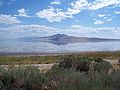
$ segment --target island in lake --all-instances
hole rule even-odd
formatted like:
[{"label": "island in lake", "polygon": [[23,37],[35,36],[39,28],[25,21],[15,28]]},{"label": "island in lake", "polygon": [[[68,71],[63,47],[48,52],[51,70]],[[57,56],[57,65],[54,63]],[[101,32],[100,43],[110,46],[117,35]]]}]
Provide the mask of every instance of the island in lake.
[{"label": "island in lake", "polygon": [[65,45],[71,43],[80,43],[95,42],[107,42],[120,41],[120,39],[112,39],[100,38],[96,38],[84,37],[80,37],[70,36],[63,34],[55,34],[55,35],[43,37],[30,37],[18,38],[18,40],[21,40],[27,42],[42,42],[51,43],[57,45]]}]

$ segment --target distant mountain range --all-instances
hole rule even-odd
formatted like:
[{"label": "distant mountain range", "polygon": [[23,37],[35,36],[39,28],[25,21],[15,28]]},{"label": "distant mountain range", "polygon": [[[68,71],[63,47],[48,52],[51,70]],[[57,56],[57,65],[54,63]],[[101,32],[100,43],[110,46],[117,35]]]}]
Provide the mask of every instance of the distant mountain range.
[{"label": "distant mountain range", "polygon": [[95,42],[107,42],[120,41],[120,39],[110,39],[100,38],[96,38],[82,37],[69,36],[64,34],[55,34],[55,35],[43,37],[30,37],[18,38],[18,40],[21,40],[27,42],[42,42],[51,43],[57,45],[65,45],[71,43],[80,43]]}]

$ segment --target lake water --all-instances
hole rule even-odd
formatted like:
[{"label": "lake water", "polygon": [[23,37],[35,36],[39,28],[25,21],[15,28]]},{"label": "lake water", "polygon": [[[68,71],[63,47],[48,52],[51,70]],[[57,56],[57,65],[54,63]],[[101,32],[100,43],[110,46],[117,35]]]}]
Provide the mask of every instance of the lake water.
[{"label": "lake water", "polygon": [[72,43],[64,45],[55,45],[50,43],[34,42],[26,42],[14,40],[2,40],[0,44],[0,53],[7,52],[32,52],[47,53],[58,53],[73,52],[89,51],[115,51],[120,50],[120,42],[98,42],[94,43],[96,42],[88,43]]}]

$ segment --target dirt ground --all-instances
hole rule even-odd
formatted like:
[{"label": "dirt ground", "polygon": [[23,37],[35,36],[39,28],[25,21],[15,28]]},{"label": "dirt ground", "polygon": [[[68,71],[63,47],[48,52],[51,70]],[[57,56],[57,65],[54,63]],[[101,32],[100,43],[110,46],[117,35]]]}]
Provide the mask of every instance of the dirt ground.
[{"label": "dirt ground", "polygon": [[103,60],[107,61],[112,64],[113,68],[118,69],[120,69],[120,63],[117,62],[119,61],[115,59],[113,60],[105,59]]},{"label": "dirt ground", "polygon": [[[57,64],[58,63],[55,63],[51,64],[33,64],[19,65],[12,65],[16,67],[23,66],[34,66],[39,68],[41,72],[42,71],[45,71],[50,69],[53,65]],[[103,60],[110,62],[112,64],[113,68],[118,69],[120,69],[120,63],[118,63],[118,60],[113,59],[115,60],[105,59]],[[1,66],[7,68],[11,68],[13,66],[11,65],[0,65]]]}]

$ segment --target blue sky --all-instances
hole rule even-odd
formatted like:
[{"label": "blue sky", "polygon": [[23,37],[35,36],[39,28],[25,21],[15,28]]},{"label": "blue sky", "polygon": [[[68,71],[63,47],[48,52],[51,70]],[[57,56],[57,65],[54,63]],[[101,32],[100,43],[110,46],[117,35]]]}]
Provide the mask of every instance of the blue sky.
[{"label": "blue sky", "polygon": [[69,35],[77,36],[81,37],[82,36],[92,37],[111,38],[120,38],[120,0],[0,0],[0,38],[13,38],[31,36],[45,36],[52,35],[57,33],[61,33]]}]

